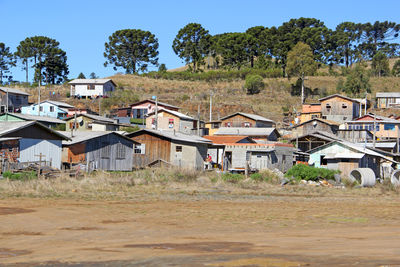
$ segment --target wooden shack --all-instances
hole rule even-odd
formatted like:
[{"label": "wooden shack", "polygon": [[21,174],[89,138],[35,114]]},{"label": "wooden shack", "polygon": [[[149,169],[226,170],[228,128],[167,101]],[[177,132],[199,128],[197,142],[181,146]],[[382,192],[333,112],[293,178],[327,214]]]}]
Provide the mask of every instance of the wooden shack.
[{"label": "wooden shack", "polygon": [[319,101],[321,104],[321,111],[322,119],[333,121],[340,123],[342,123],[346,121],[350,121],[360,116],[360,104],[357,100],[344,96],[337,94],[335,94],[319,99]]},{"label": "wooden shack", "polygon": [[157,130],[167,130],[171,131],[175,130],[175,131],[187,134],[191,134],[193,129],[197,128],[197,120],[180,112],[166,109],[159,109],[157,115],[157,122],[156,119],[155,112],[149,113],[146,119],[146,129],[155,129],[157,124]]},{"label": "wooden shack", "polygon": [[189,135],[174,131],[160,131],[145,129],[125,135],[140,144],[135,145],[133,157],[133,166],[136,168],[140,168],[151,165],[155,162],[161,161],[174,166],[199,170],[204,169],[204,161],[207,156],[207,149],[211,142],[211,141],[201,137],[193,135]]},{"label": "wooden shack", "polygon": [[301,136],[320,131],[327,132],[335,135],[339,128],[339,123],[338,123],[334,121],[325,120],[317,118],[314,118],[314,119],[304,122],[294,126],[291,128],[292,134],[291,134],[294,139],[297,136]]},{"label": "wooden shack", "polygon": [[71,141],[63,141],[62,160],[64,166],[70,167],[77,164],[85,164],[86,168],[90,170],[123,171],[132,171],[132,164],[133,146],[139,144],[128,137],[115,132],[113,132],[77,131],[71,136],[71,132],[64,132],[64,134],[70,137]]},{"label": "wooden shack", "polygon": [[66,125],[66,131],[70,131],[73,129],[76,131],[115,131],[119,130],[119,126],[114,119],[108,118],[102,116],[91,114],[80,114],[75,117],[70,117],[65,119]]},{"label": "wooden shack", "polygon": [[276,123],[273,121],[259,115],[240,112],[236,112],[236,113],[221,118],[221,127],[246,127],[250,128],[255,127],[266,128],[271,127],[275,127]]}]

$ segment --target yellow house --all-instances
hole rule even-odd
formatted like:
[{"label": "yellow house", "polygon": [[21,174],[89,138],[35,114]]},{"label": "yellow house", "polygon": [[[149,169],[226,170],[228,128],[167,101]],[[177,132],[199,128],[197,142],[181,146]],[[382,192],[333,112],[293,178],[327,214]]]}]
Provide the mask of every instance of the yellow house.
[{"label": "yellow house", "polygon": [[205,123],[205,128],[209,129],[208,130],[208,134],[209,136],[213,136],[216,131],[218,131],[218,130],[221,126],[221,121],[219,120],[215,120],[217,121],[210,121]]},{"label": "yellow house", "polygon": [[303,104],[302,107],[302,111],[300,117],[300,122],[298,123],[302,123],[316,118],[321,118],[321,104],[319,103],[315,103],[311,104]]},{"label": "yellow house", "polygon": [[374,132],[374,115],[375,117],[375,133],[377,138],[384,139],[395,139],[399,137],[400,133],[399,129],[400,121],[386,117],[376,115],[372,114],[367,114],[353,121],[346,122],[346,129],[356,129],[354,130],[361,129],[370,130],[368,131]]}]

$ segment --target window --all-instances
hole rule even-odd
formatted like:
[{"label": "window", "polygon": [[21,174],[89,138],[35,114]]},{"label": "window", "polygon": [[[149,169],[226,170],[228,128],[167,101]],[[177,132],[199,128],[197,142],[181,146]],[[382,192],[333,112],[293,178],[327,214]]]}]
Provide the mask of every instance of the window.
[{"label": "window", "polygon": [[95,90],[95,85],[93,84],[89,84],[91,85],[87,85],[87,90]]},{"label": "window", "polygon": [[176,146],[176,152],[182,152],[182,146]]},{"label": "window", "polygon": [[50,112],[54,112],[54,106],[50,106]]},{"label": "window", "polygon": [[134,154],[145,154],[145,144],[135,144],[134,150]]},{"label": "window", "polygon": [[227,127],[231,127],[231,122],[226,122],[225,125]]},{"label": "window", "polygon": [[244,122],[243,126],[248,128],[251,127],[251,123],[249,122]]},{"label": "window", "polygon": [[350,130],[354,127],[351,125],[349,125],[348,128]]},{"label": "window", "polygon": [[33,112],[35,109],[35,107],[32,107]]},{"label": "window", "polygon": [[327,119],[327,117],[326,116],[322,116],[322,119]]},{"label": "window", "polygon": [[330,104],[326,104],[326,108],[329,109],[331,108],[331,105]]},{"label": "window", "polygon": [[327,159],[324,158],[326,157],[321,155],[320,158],[320,165],[322,166],[326,166],[327,164]]},{"label": "window", "polygon": [[376,131],[379,131],[380,129],[380,125],[376,125]]},{"label": "window", "polygon": [[116,158],[119,159],[125,159],[126,149],[125,145],[121,144],[123,143],[119,143],[118,142],[117,147],[116,151],[117,149]]},{"label": "window", "polygon": [[384,130],[395,130],[395,125],[393,124],[385,124],[384,126]]},{"label": "window", "polygon": [[219,127],[219,123],[212,123],[212,124],[211,128],[214,129],[218,129]]},{"label": "window", "polygon": [[110,152],[111,148],[109,144],[106,142],[102,142],[101,145],[101,158],[109,158],[110,156]]},{"label": "window", "polygon": [[43,112],[43,106],[40,106],[39,108],[40,112]]},{"label": "window", "polygon": [[343,109],[347,109],[347,104],[343,103],[342,106]]}]

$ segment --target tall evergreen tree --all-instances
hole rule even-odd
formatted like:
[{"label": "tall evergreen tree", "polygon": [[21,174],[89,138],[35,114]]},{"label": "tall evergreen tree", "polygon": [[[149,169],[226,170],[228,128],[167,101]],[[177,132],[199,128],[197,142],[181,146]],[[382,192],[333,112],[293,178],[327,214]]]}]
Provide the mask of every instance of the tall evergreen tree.
[{"label": "tall evergreen tree", "polygon": [[10,48],[5,45],[4,43],[0,43],[0,84],[3,84],[3,78],[6,78],[11,81],[12,77],[10,74],[10,67],[15,66],[15,60],[12,53],[10,52]]},{"label": "tall evergreen tree", "polygon": [[388,76],[390,73],[389,65],[389,61],[385,54],[383,52],[379,51],[378,51],[375,55],[372,60],[371,67],[372,71],[374,74],[374,75],[379,77],[384,76]]}]

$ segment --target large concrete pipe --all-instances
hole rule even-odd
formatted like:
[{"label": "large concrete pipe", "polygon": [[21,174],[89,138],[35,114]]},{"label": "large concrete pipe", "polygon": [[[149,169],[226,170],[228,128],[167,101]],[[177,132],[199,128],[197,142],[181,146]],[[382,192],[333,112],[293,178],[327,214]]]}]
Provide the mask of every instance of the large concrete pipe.
[{"label": "large concrete pipe", "polygon": [[400,170],[398,170],[400,169],[396,170],[392,173],[391,177],[391,181],[392,185],[394,185],[396,187],[400,186]]},{"label": "large concrete pipe", "polygon": [[351,182],[358,181],[362,187],[370,187],[374,186],[376,182],[376,178],[375,174],[373,170],[369,168],[359,168],[352,170],[349,175],[349,178]]}]

